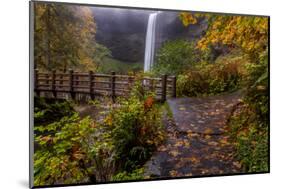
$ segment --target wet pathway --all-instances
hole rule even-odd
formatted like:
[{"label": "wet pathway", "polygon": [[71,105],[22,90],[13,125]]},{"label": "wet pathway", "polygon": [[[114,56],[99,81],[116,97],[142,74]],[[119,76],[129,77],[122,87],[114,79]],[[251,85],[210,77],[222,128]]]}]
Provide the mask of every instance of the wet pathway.
[{"label": "wet pathway", "polygon": [[226,135],[226,121],[234,106],[239,102],[241,95],[238,91],[235,93],[211,97],[197,98],[180,98],[167,100],[173,114],[174,121],[164,120],[168,135],[166,142],[158,148],[157,152],[152,156],[151,160],[146,163],[146,170],[145,174],[154,177],[172,177],[195,176],[241,173],[241,165],[234,158],[234,150],[232,145],[229,141],[229,136]]}]

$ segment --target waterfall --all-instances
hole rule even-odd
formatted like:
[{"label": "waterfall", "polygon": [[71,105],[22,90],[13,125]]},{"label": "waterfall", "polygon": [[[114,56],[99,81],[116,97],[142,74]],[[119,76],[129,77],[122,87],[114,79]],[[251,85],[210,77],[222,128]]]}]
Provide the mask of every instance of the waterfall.
[{"label": "waterfall", "polygon": [[144,67],[144,72],[148,71],[152,68],[154,60],[155,41],[156,21],[157,15],[159,13],[153,13],[149,15],[148,23],[147,28],[146,37],[145,50]]}]

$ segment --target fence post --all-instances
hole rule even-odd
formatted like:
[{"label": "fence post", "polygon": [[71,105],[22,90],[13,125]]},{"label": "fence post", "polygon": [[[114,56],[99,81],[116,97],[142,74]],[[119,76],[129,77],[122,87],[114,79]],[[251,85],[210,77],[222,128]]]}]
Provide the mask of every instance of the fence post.
[{"label": "fence post", "polygon": [[52,70],[52,92],[55,99],[57,96],[56,92],[56,88],[55,83],[56,85],[56,79],[55,81],[56,77],[56,71],[54,70]]},{"label": "fence post", "polygon": [[49,88],[49,73],[46,73],[45,77],[46,81],[46,84]]},{"label": "fence post", "polygon": [[166,84],[167,80],[167,75],[165,74],[163,75],[162,76],[162,89],[161,93],[162,91],[161,96],[161,101],[164,102],[166,101],[166,86],[167,82]]},{"label": "fence post", "polygon": [[115,102],[115,73],[113,70],[111,73],[112,77],[111,75],[111,93],[112,101]]},{"label": "fence post", "polygon": [[128,89],[130,90],[132,88],[133,82],[133,77],[132,76],[128,76]]},{"label": "fence post", "polygon": [[89,91],[91,99],[92,100],[94,100],[94,95],[93,82],[94,80],[93,71],[89,71]]},{"label": "fence post", "polygon": [[63,84],[64,80],[63,82],[64,76],[62,74],[66,73],[65,72],[64,70],[61,70],[61,74],[59,78],[60,79],[59,83],[60,87],[57,87],[60,89],[64,87],[61,87],[64,83]]},{"label": "fence post", "polygon": [[38,89],[38,81],[39,83],[38,78],[38,69],[35,69],[34,72],[34,91],[36,96],[40,96],[40,91]]},{"label": "fence post", "polygon": [[79,76],[77,74],[74,79],[75,79],[75,85],[78,86],[79,84]]},{"label": "fence post", "polygon": [[149,81],[150,86],[149,87],[151,91],[154,91],[154,79],[151,78],[150,83]]},{"label": "fence post", "polygon": [[73,70],[69,70],[69,91],[72,99],[75,99],[75,96],[73,88]]},{"label": "fence post", "polygon": [[176,98],[176,76],[172,76],[172,97],[175,98]]}]

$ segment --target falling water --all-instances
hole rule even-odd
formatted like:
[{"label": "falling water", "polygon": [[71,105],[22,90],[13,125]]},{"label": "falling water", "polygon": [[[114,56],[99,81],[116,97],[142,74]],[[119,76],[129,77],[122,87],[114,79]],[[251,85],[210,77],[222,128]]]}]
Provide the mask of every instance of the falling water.
[{"label": "falling water", "polygon": [[144,67],[144,72],[148,71],[152,68],[154,59],[155,40],[156,22],[157,14],[159,13],[153,13],[149,15],[148,23],[147,28],[146,38],[145,49]]}]

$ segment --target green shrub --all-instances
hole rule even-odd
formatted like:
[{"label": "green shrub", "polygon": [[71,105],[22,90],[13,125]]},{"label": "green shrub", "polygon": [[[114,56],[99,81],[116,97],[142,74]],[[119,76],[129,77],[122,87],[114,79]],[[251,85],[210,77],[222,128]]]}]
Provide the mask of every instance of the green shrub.
[{"label": "green shrub", "polygon": [[[76,112],[72,117],[64,117],[57,122],[47,125],[35,127],[35,131],[40,131],[38,135],[35,136],[35,142],[39,145],[35,151],[34,160],[34,175],[35,179],[34,184],[37,185],[66,184],[93,182],[104,182],[110,180],[115,170],[115,148],[108,134],[102,131],[102,128],[95,122],[88,117],[81,119]],[[41,134],[46,132],[44,131],[48,131],[47,134]]]},{"label": "green shrub", "polygon": [[64,100],[51,99],[47,99],[42,97],[34,97],[34,126],[38,125],[47,124],[60,120],[61,118],[65,116],[69,116],[73,115],[74,112],[73,105],[71,102]]},{"label": "green shrub", "polygon": [[257,64],[249,64],[247,67],[248,72],[249,72],[246,84],[247,90],[246,98],[245,99],[249,105],[253,108],[260,118],[262,120],[265,122],[268,122],[268,105],[269,101],[268,76],[268,52],[267,50],[262,54],[261,54],[259,63]]},{"label": "green shrub", "polygon": [[156,146],[162,142],[164,138],[163,133],[164,135],[161,120],[161,112],[160,107],[155,101],[154,97],[150,94],[146,94],[143,90],[139,82],[134,88],[132,93],[128,99],[119,99],[118,103],[120,107],[114,107],[107,116],[104,121],[105,125],[110,129],[111,136],[115,147],[118,159],[123,163],[123,167],[128,171],[132,170],[136,168],[147,160],[151,155]]},{"label": "green shrub", "polygon": [[217,59],[215,63],[210,63],[202,62],[194,67],[193,69],[186,70],[186,72],[182,74],[177,77],[177,96],[191,96],[212,95],[222,93],[222,92],[233,91],[241,87],[240,83],[244,76],[245,75],[244,70],[244,65],[246,61],[243,57],[230,57],[228,56]]},{"label": "green shrub", "polygon": [[242,107],[231,117],[229,124],[233,142],[235,144],[237,151],[237,157],[241,162],[243,166],[245,172],[263,172],[268,171],[268,123],[260,119],[258,115],[254,110],[250,108],[250,106],[244,103]]},{"label": "green shrub", "polygon": [[246,68],[247,70],[247,78],[244,83],[246,89],[244,98],[243,105],[240,109],[236,110],[236,113],[232,115],[230,119],[229,126],[231,130],[233,141],[236,145],[237,149],[237,156],[240,160],[246,172],[265,172],[269,170],[268,163],[269,159],[268,158],[269,151],[268,146],[269,111],[268,108],[269,99],[268,82],[268,62],[267,51],[260,55],[260,61],[257,63],[247,64]]},{"label": "green shrub", "polygon": [[194,44],[185,40],[176,40],[174,41],[169,41],[164,44],[159,50],[156,55],[156,62],[153,68],[153,72],[157,74],[163,74],[176,75],[191,67],[196,63],[199,62],[200,58],[199,51],[196,50]]},{"label": "green shrub", "polygon": [[111,179],[114,181],[122,181],[137,180],[143,180],[144,178],[144,169],[142,168],[140,168],[135,170],[130,173],[126,172],[126,171],[118,173],[119,174],[113,175],[115,176]]},{"label": "green shrub", "polygon": [[35,186],[40,185],[62,184],[66,184],[86,182],[89,180],[89,176],[87,172],[88,171],[86,166],[91,162],[90,153],[91,149],[89,145],[91,144],[90,137],[94,129],[91,124],[91,120],[87,118],[80,120],[78,114],[74,114],[72,117],[63,117],[60,121],[52,123],[48,125],[38,126],[34,130],[43,133],[48,130],[48,134],[40,134],[35,136],[35,141],[40,146],[35,150],[34,161],[34,175],[35,179],[34,182]]},{"label": "green shrub", "polygon": [[[161,106],[155,102],[154,94],[145,92],[140,82],[138,82],[127,99],[123,98],[118,99],[117,104],[111,104],[111,108],[105,111],[100,112],[99,120],[93,120],[88,117],[81,119],[77,113],[73,112],[69,115],[64,113],[51,120],[54,122],[46,124],[50,115],[49,113],[42,113],[40,118],[44,124],[38,125],[34,128],[35,134],[34,177],[34,184],[38,186],[42,185],[65,184],[95,182],[105,182],[114,179],[135,179],[142,178],[141,169],[144,162],[151,156],[153,151],[164,139],[164,133],[161,121]],[[44,112],[53,112],[57,111],[57,107],[64,107],[66,102],[62,104],[49,104],[44,102],[40,110]],[[98,103],[92,102],[97,107]],[[59,119],[63,115],[67,115],[65,116]]]}]

